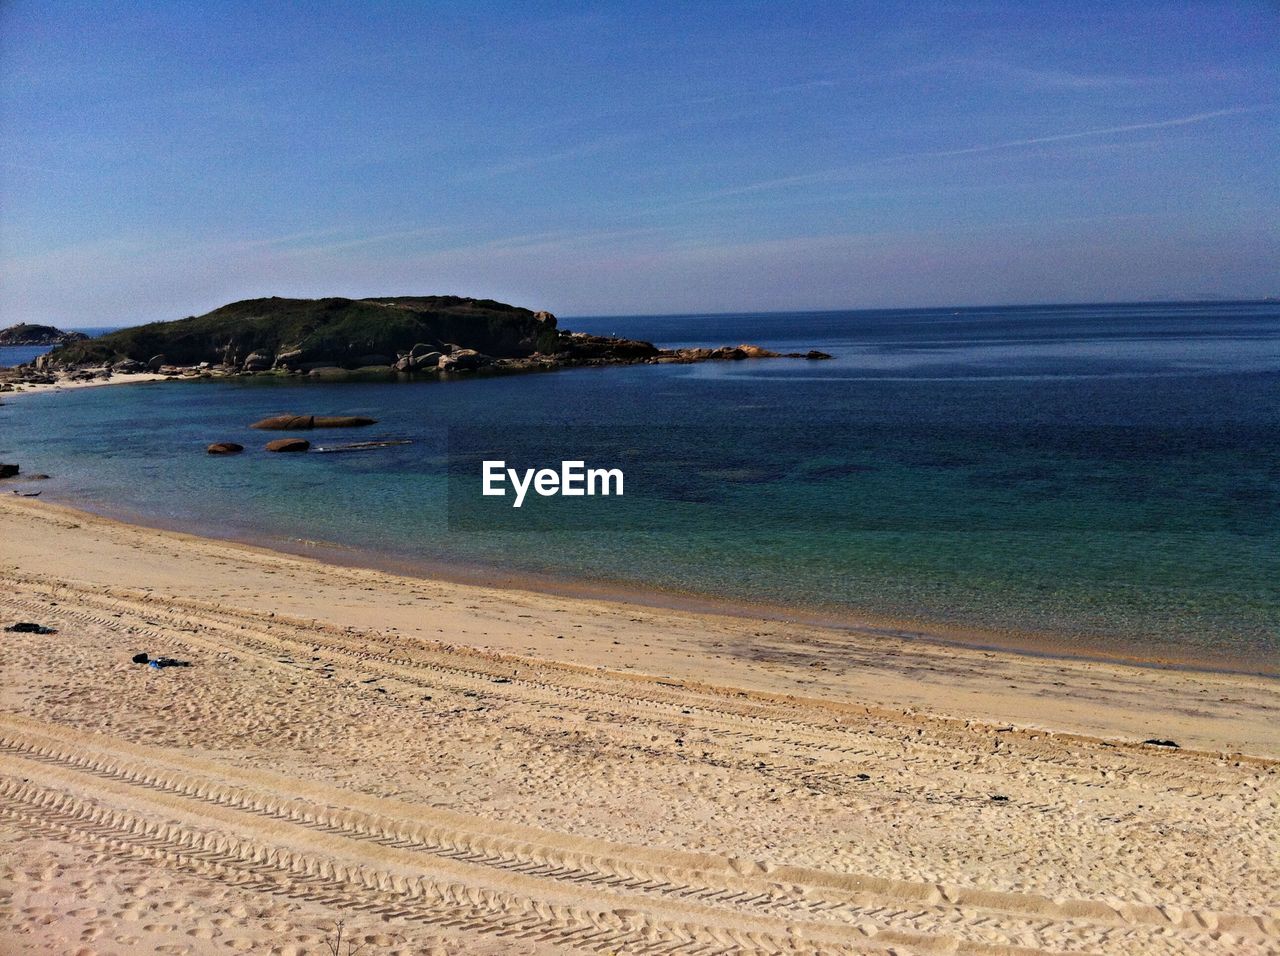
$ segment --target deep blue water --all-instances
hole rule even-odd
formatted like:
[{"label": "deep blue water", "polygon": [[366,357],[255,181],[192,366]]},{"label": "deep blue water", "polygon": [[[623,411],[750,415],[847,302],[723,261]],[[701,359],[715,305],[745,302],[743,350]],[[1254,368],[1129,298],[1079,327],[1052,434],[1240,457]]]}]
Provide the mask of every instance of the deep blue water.
[{"label": "deep blue water", "polygon": [[[201,531],[260,540],[329,542],[426,566],[467,565],[784,606],[854,619],[861,614],[1007,632],[1054,635],[1083,652],[1117,648],[1159,658],[1216,658],[1274,672],[1280,660],[1280,304],[1150,305],[563,319],[570,328],[644,338],[666,345],[756,343],[780,350],[818,348],[836,355],[832,362],[768,361],[596,369],[440,383],[317,384],[270,381],[165,383],[12,398],[0,410],[0,457],[56,476],[39,484],[48,496]],[[628,493],[620,499],[560,499],[513,513],[502,499],[481,499],[468,456],[482,452],[529,464],[570,456],[625,469]],[[275,456],[260,451],[269,434],[246,429],[258,417],[282,411],[371,414],[380,424],[359,433],[311,434],[317,446],[381,437],[414,442],[366,453]],[[206,443],[239,440],[250,450],[232,460],[206,456]]]},{"label": "deep blue water", "polygon": [[[49,346],[0,346],[0,368],[26,364],[50,350]],[[63,329],[65,331],[77,331],[92,336],[100,335],[108,331],[112,331],[114,327],[79,327]]]}]

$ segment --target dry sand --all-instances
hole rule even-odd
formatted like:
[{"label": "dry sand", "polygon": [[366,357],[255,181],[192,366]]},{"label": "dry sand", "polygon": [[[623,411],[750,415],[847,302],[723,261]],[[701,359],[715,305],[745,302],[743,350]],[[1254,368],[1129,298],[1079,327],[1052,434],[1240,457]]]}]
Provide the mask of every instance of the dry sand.
[{"label": "dry sand", "polygon": [[[56,636],[0,633],[0,953],[329,953],[340,920],[361,954],[474,953],[955,952],[1280,953],[1280,704],[1270,679],[1004,654],[768,621],[705,615],[412,579],[127,525],[28,500],[0,500],[0,622],[35,621],[58,628]],[[190,660],[192,667],[157,670],[129,663],[138,651]],[[1181,750],[1142,744],[1145,738],[1175,739]]]},{"label": "dry sand", "polygon": [[58,372],[55,383],[14,382],[12,391],[3,394],[17,394],[68,391],[110,385],[125,385],[170,380],[173,376],[150,372],[134,373],[113,373],[112,377],[107,379],[72,379],[65,373]]}]

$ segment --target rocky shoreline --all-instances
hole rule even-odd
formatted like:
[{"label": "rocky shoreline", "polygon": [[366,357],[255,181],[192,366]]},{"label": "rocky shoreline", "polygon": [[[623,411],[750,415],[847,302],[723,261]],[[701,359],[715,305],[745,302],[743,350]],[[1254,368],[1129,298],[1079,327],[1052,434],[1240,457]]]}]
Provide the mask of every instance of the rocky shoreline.
[{"label": "rocky shoreline", "polygon": [[520,308],[493,301],[449,296],[402,296],[372,299],[255,299],[232,303],[201,316],[122,329],[93,339],[47,327],[19,326],[25,339],[33,328],[59,338],[54,349],[29,364],[0,371],[0,390],[148,379],[215,378],[261,375],[305,377],[321,381],[430,378],[556,370],[561,368],[786,358],[820,360],[832,357],[820,351],[780,353],[750,344],[709,348],[662,349],[646,341],[562,330],[553,313]]},{"label": "rocky shoreline", "polygon": [[290,377],[322,381],[451,378],[473,375],[548,371],[565,368],[634,365],[690,364],[712,361],[736,361],[779,358],[824,360],[832,357],[820,351],[781,353],[748,344],[708,348],[660,349],[648,342],[590,335],[586,333],[560,333],[563,347],[554,352],[515,357],[498,357],[448,343],[420,343],[394,356],[374,355],[360,357],[368,360],[355,364],[298,349],[274,355],[256,351],[241,359],[219,362],[202,361],[193,365],[170,364],[163,354],[144,361],[128,358],[111,363],[57,364],[50,355],[40,356],[35,362],[0,371],[0,391],[20,390],[25,386],[125,382],[144,376],[151,379],[235,378],[257,376]]},{"label": "rocky shoreline", "polygon": [[67,332],[52,326],[26,323],[20,323],[0,330],[0,346],[11,347],[27,347],[56,346],[88,340],[89,336],[80,332]]}]

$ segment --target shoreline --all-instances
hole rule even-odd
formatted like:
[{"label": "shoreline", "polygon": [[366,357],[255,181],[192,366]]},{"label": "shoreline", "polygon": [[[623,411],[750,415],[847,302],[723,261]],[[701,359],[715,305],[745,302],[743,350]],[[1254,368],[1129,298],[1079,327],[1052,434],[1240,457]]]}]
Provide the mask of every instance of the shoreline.
[{"label": "shoreline", "polygon": [[[703,608],[642,605],[604,595],[566,595],[504,583],[462,582],[395,571],[249,543],[138,524],[52,502],[0,496],[0,528],[34,522],[81,530],[99,540],[123,542],[127,553],[166,547],[184,560],[166,573],[195,593],[204,588],[190,573],[192,561],[244,562],[250,567],[269,565],[268,574],[302,574],[330,581],[337,577],[353,589],[359,581],[377,582],[363,589],[426,589],[449,596],[450,603],[469,600],[505,609],[555,608],[554,613],[644,621],[704,638],[709,634],[764,637],[757,648],[749,638],[734,656],[757,663],[764,670],[788,670],[801,658],[807,667],[848,675],[867,665],[875,672],[852,680],[859,701],[874,689],[878,706],[950,720],[980,720],[1125,743],[1170,735],[1138,729],[1149,718],[1161,716],[1147,701],[1127,701],[1117,713],[1082,714],[1070,699],[1050,706],[1051,686],[1070,686],[1070,681],[1047,681],[1052,674],[1071,674],[1096,686],[1114,682],[1126,696],[1135,683],[1164,690],[1184,684],[1248,691],[1244,697],[1222,696],[1223,703],[1248,702],[1280,718],[1280,706],[1270,704],[1280,683],[1273,676],[1207,668],[1175,667],[974,645],[956,641],[756,615],[741,606],[736,614]],[[1249,732],[1249,745],[1198,730],[1198,719],[1182,723],[1182,747],[1280,759],[1280,735],[1269,732],[1269,716]],[[610,649],[587,660],[555,654],[544,659],[648,676],[706,681],[717,668],[682,674],[671,668],[639,668],[633,659],[620,666],[616,640]],[[784,693],[828,700],[843,696],[840,683],[806,678],[794,679]],[[505,634],[506,643],[471,642],[487,652],[523,653],[518,635]],[[1003,672],[1029,683],[1025,693],[995,692]],[[0,565],[22,570],[24,563],[11,545],[0,551]],[[128,586],[164,592],[162,584],[142,576]],[[767,679],[755,687],[750,682],[736,685],[775,694],[781,686]],[[387,620],[391,632],[410,629],[398,613]],[[360,606],[387,615],[392,609],[375,599]],[[44,563],[49,569],[76,561],[66,554]],[[677,642],[671,659],[697,657]],[[960,701],[975,694],[987,699],[982,706],[960,705]],[[993,695],[1007,699],[988,713]],[[937,677],[949,674],[960,682],[955,686]],[[360,616],[343,613],[343,620],[364,622]],[[561,648],[543,643],[543,652]]]},{"label": "shoreline", "polygon": [[594,600],[660,611],[683,612],[831,629],[874,640],[879,638],[929,644],[940,649],[960,648],[972,651],[1011,654],[1033,659],[1115,664],[1166,671],[1221,674],[1280,680],[1280,662],[1269,668],[1227,653],[1200,657],[1144,654],[1141,647],[1077,646],[1077,639],[1088,643],[1091,638],[1027,630],[991,629],[920,618],[901,618],[864,611],[819,610],[755,602],[689,591],[674,591],[617,581],[578,578],[478,564],[462,564],[443,558],[416,560],[322,540],[247,534],[239,528],[225,533],[186,530],[177,518],[171,521],[103,503],[43,498],[37,504],[139,528],[221,542],[356,569],[381,571],[411,578],[581,600]]},{"label": "shoreline", "polygon": [[[15,396],[27,394],[35,394],[63,392],[95,387],[140,384],[177,379],[177,377],[155,372],[144,372],[140,373],[116,373],[106,379],[73,379],[65,378],[51,383],[31,382],[12,382],[12,391],[0,391],[0,395]],[[5,367],[0,367],[0,372],[9,371]]]},{"label": "shoreline", "polygon": [[0,835],[6,891],[0,911],[0,951],[110,952],[328,952],[338,926],[379,953],[544,956],[565,952],[986,953],[1159,952],[1228,955],[1273,952],[1280,935],[1274,888],[1280,880],[1280,702],[1272,679],[978,651],[820,627],[409,577],[131,524],[64,507],[0,494],[0,623],[36,622],[49,630],[0,632]]}]

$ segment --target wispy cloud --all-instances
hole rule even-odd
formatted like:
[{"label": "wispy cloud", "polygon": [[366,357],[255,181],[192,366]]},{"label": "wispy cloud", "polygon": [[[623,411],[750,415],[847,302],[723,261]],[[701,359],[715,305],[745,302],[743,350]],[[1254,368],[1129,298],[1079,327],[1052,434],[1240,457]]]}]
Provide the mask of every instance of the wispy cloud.
[{"label": "wispy cloud", "polygon": [[951,149],[918,151],[880,157],[841,167],[760,181],[719,190],[675,204],[679,206],[769,190],[845,181],[868,169],[916,159],[943,158],[1026,148],[1053,143],[1192,125],[1220,118],[1261,112],[1274,109],[1274,103],[1222,109],[1155,121],[1058,133]]},{"label": "wispy cloud", "polygon": [[950,150],[926,152],[916,155],[946,157],[1024,147],[1055,142],[1196,124],[1217,118],[1261,112],[1274,108],[1271,104],[1257,106],[1231,108],[1199,113],[1165,120],[1061,133]]},{"label": "wispy cloud", "polygon": [[947,62],[949,67],[959,70],[983,73],[1038,87],[1078,90],[1146,86],[1168,81],[1177,77],[1161,76],[1140,76],[1078,72],[1065,69],[1038,67],[1028,67],[998,59],[984,58],[959,58]]},{"label": "wispy cloud", "polygon": [[550,164],[597,154],[641,139],[644,134],[632,133],[605,136],[558,150],[543,152],[531,148],[523,157],[506,162],[476,168],[454,177],[450,181],[454,183],[463,183],[484,180],[531,169]]}]

